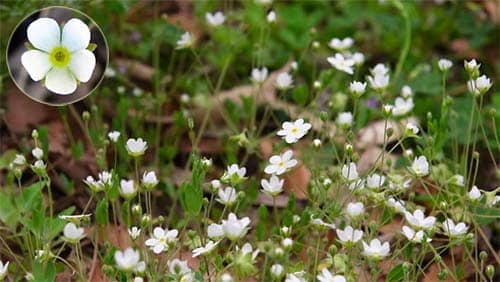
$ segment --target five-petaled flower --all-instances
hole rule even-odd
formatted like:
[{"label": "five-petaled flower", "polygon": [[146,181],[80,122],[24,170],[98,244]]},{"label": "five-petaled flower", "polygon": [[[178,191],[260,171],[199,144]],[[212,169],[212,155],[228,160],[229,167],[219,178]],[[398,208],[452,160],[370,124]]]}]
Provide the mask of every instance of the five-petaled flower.
[{"label": "five-petaled flower", "polygon": [[277,135],[282,137],[285,141],[285,142],[290,144],[295,143],[305,135],[306,135],[311,128],[311,124],[306,122],[305,123],[303,119],[297,119],[297,120],[293,122],[289,122],[287,121],[283,123],[282,128],[282,129],[277,132]]},{"label": "five-petaled flower", "polygon": [[269,165],[265,167],[264,172],[268,174],[273,174],[280,175],[286,172],[291,168],[292,168],[298,164],[297,160],[293,159],[293,154],[292,150],[287,150],[286,152],[280,155],[276,155],[272,156],[269,160]]},{"label": "five-petaled flower", "polygon": [[58,23],[53,18],[39,18],[30,24],[27,29],[27,37],[31,45],[34,49],[24,52],[21,57],[21,63],[28,73],[32,80],[37,81],[44,80],[44,84],[47,89],[57,94],[66,95],[73,93],[77,88],[78,82],[89,82],[96,64],[96,60],[95,56],[88,48],[90,42],[91,34],[87,25],[79,19],[75,18],[70,19],[63,27],[62,32]]}]

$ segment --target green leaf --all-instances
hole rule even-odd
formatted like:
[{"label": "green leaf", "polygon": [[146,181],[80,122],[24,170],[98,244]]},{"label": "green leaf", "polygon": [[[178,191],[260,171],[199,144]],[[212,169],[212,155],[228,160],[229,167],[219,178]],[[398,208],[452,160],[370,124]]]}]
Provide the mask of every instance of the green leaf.
[{"label": "green leaf", "polygon": [[26,213],[31,211],[36,210],[41,207],[42,199],[43,199],[42,190],[46,182],[37,182],[23,190],[21,197],[16,198],[16,204],[20,212]]},{"label": "green leaf", "polygon": [[18,153],[14,150],[6,150],[0,157],[0,169],[6,169],[12,162],[15,158],[15,155]]},{"label": "green leaf", "polygon": [[471,209],[471,213],[474,217],[478,224],[483,225],[489,224],[495,221],[496,221],[500,220],[500,209],[498,208],[490,207],[486,207],[479,205],[474,205],[469,209]]},{"label": "green leaf", "polygon": [[19,220],[20,214],[17,210],[13,202],[12,198],[8,196],[8,194],[4,192],[0,192],[0,221],[4,223],[11,229],[13,229],[16,225]]},{"label": "green leaf", "polygon": [[108,212],[108,201],[105,199],[101,199],[103,200],[99,201],[96,207],[96,220],[98,224],[102,225],[106,225],[108,222],[108,217],[109,219]]},{"label": "green leaf", "polygon": [[404,273],[403,264],[398,264],[400,265],[395,266],[388,274],[386,278],[386,282],[396,282],[403,281],[404,279]]},{"label": "green leaf", "polygon": [[302,106],[305,106],[308,100],[308,89],[305,83],[294,88],[294,89],[292,93],[292,97],[295,103],[296,103]]},{"label": "green leaf", "polygon": [[77,160],[81,159],[82,155],[83,157],[84,150],[84,146],[83,144],[80,140],[72,146],[71,149],[73,157]]},{"label": "green leaf", "polygon": [[194,154],[192,155],[193,163],[193,167],[192,178],[191,183],[186,182],[182,184],[181,189],[181,203],[185,211],[193,216],[198,215],[201,210],[203,203],[202,178],[203,180],[205,173],[200,159],[198,155]]}]

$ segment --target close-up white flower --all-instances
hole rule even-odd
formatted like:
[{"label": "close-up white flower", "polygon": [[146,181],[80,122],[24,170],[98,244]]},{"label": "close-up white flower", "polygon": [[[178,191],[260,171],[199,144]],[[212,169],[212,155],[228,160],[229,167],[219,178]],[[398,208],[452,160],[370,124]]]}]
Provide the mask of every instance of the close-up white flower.
[{"label": "close-up white flower", "polygon": [[352,75],[354,72],[353,68],[355,64],[354,60],[353,59],[344,57],[345,56],[340,53],[336,53],[335,55],[327,58],[327,61],[334,67],[339,70],[349,74]]},{"label": "close-up white flower", "polygon": [[257,84],[263,83],[267,78],[268,76],[268,70],[266,67],[262,67],[261,69],[256,68],[252,69],[251,76],[251,81]]},{"label": "close-up white flower", "polygon": [[266,17],[268,23],[272,23],[276,22],[276,12],[273,10],[269,11],[269,12]]},{"label": "close-up white flower", "polygon": [[280,175],[286,172],[290,169],[297,165],[298,161],[294,159],[293,158],[293,151],[291,150],[287,150],[287,151],[280,155],[275,155],[269,158],[269,165],[265,166],[264,172],[268,174],[273,174]]},{"label": "close-up white flower", "polygon": [[343,39],[335,38],[331,39],[329,43],[328,44],[329,47],[337,51],[343,51],[350,48],[353,45],[354,41],[352,38],[348,37],[347,37]]},{"label": "close-up white flower", "polygon": [[145,245],[149,247],[155,254],[159,254],[165,251],[169,250],[171,244],[175,243],[177,239],[178,230],[174,229],[170,230],[159,227],[155,227],[153,231],[152,237],[145,241]]},{"label": "close-up white flower", "polygon": [[132,226],[132,227],[128,229],[128,231],[129,235],[132,240],[136,240],[140,235],[141,233],[141,229],[140,229],[136,226]]},{"label": "close-up white flower", "polygon": [[236,202],[237,198],[237,190],[232,187],[227,187],[223,189],[219,189],[217,194],[218,198],[216,200],[220,203],[224,205],[230,206],[234,204]]},{"label": "close-up white flower", "polygon": [[408,85],[404,85],[401,89],[401,96],[406,99],[411,97],[413,96],[413,92],[412,88]]},{"label": "close-up white flower", "polygon": [[378,173],[374,173],[371,175],[367,176],[366,185],[368,188],[373,189],[377,189],[383,186],[385,182],[385,176],[377,174]]},{"label": "close-up white flower", "polygon": [[207,236],[212,239],[214,240],[218,240],[222,239],[224,235],[224,231],[222,225],[222,224],[211,223],[207,228]]},{"label": "close-up white flower", "polygon": [[390,78],[388,72],[390,71],[382,64],[378,64],[372,69],[371,70],[371,76],[368,76],[367,79],[371,87],[375,90],[379,91],[385,89],[389,84],[389,80]]},{"label": "close-up white flower", "polygon": [[[422,243],[425,237],[425,234],[423,230],[420,230],[416,231],[410,227],[405,225],[402,228],[402,232],[405,237],[410,241],[416,243]],[[426,242],[429,242],[433,240],[431,238],[427,238]]]},{"label": "close-up white flower", "polygon": [[221,241],[214,242],[210,240],[205,244],[207,245],[197,248],[196,248],[192,251],[193,255],[192,256],[193,258],[198,256],[210,253],[219,243]]},{"label": "close-up white flower", "polygon": [[69,242],[72,243],[77,243],[82,239],[85,237],[84,230],[82,227],[78,227],[72,222],[68,222],[64,227],[63,231],[64,239]]},{"label": "close-up white flower", "polygon": [[356,66],[359,66],[363,64],[365,60],[365,57],[363,53],[359,52],[355,52],[355,53],[351,55],[351,59],[354,61]]},{"label": "close-up white flower", "polygon": [[26,157],[25,159],[24,155],[18,154],[17,153],[13,161],[11,162],[16,165],[21,166],[25,164],[26,164]]},{"label": "close-up white flower", "polygon": [[208,13],[205,14],[205,18],[206,18],[208,24],[215,27],[223,24],[225,20],[225,16],[224,15],[221,11],[218,11],[214,13],[213,14],[208,12]]},{"label": "close-up white flower", "polygon": [[144,172],[142,180],[143,185],[148,189],[151,189],[155,187],[159,182],[154,171],[147,171],[145,172]]},{"label": "close-up white flower", "polygon": [[137,157],[143,155],[145,151],[147,148],[147,142],[142,139],[143,138],[139,138],[135,139],[131,138],[127,140],[126,145],[127,152],[133,157]]},{"label": "close-up white flower", "polygon": [[449,70],[453,65],[453,64],[450,60],[443,58],[438,61],[438,68],[442,71],[444,72]]},{"label": "close-up white flower", "polygon": [[270,268],[270,272],[272,276],[276,278],[280,278],[282,277],[284,273],[284,269],[283,265],[279,264],[273,264]]},{"label": "close-up white flower", "polygon": [[112,131],[108,133],[108,138],[109,138],[111,142],[116,143],[118,140],[121,134],[119,131]]},{"label": "close-up white flower", "polygon": [[130,272],[143,272],[145,268],[145,262],[140,260],[140,255],[139,251],[129,247],[123,251],[119,250],[115,252],[114,257],[117,268],[123,271]]},{"label": "close-up white flower", "polygon": [[420,177],[425,176],[429,174],[429,164],[425,156],[420,156],[415,158],[410,168],[410,169],[416,176]]},{"label": "close-up white flower", "polygon": [[237,164],[232,164],[230,165],[229,165],[221,178],[224,182],[229,183],[237,184],[238,183],[245,179],[246,179],[246,170],[245,166],[240,168]]},{"label": "close-up white flower", "polygon": [[176,43],[177,47],[175,48],[179,49],[183,49],[190,48],[194,43],[194,39],[193,35],[190,32],[186,32],[182,34],[180,38]]},{"label": "close-up white flower", "polygon": [[[181,277],[186,274],[190,273],[192,271],[189,267],[187,261],[181,260],[177,258],[170,260],[167,263],[168,268],[170,273],[179,277]],[[181,281],[185,281],[183,280],[178,280]],[[189,281],[191,280],[186,280]]]},{"label": "close-up white flower", "polygon": [[4,264],[0,259],[0,280],[6,279],[4,278],[7,276],[9,263],[11,262],[8,261]]},{"label": "close-up white flower", "polygon": [[483,94],[489,90],[491,88],[492,84],[490,79],[486,75],[482,75],[476,79],[470,80],[466,83],[468,88],[471,93],[477,96]]},{"label": "close-up white flower", "polygon": [[341,127],[349,127],[352,125],[353,121],[353,116],[351,112],[342,112],[338,114],[336,121]]},{"label": "close-up white flower", "polygon": [[136,195],[137,191],[133,180],[128,180],[122,179],[120,182],[120,194],[126,199],[130,199],[132,198]]},{"label": "close-up white flower", "polygon": [[346,282],[346,280],[344,276],[342,275],[336,275],[331,273],[327,268],[323,268],[320,274],[318,274],[316,278],[317,278],[319,282]]},{"label": "close-up white flower", "polygon": [[356,95],[359,96],[361,95],[365,92],[367,83],[366,82],[352,81],[349,86],[349,90],[351,93]]},{"label": "close-up white flower", "polygon": [[452,219],[448,218],[442,223],[443,232],[444,231],[448,236],[453,237],[457,237],[462,236],[467,233],[468,229],[468,226],[463,222],[455,223]]},{"label": "close-up white flower", "polygon": [[389,242],[384,242],[383,245],[379,239],[374,239],[372,240],[371,240],[369,244],[368,244],[363,241],[363,255],[364,255],[369,258],[377,260],[385,257],[389,255],[390,251],[390,247]]},{"label": "close-up white flower", "polygon": [[349,163],[344,165],[343,165],[341,173],[344,179],[351,181],[357,180],[359,178],[357,170],[357,166],[356,163],[352,162]]},{"label": "close-up white flower", "polygon": [[360,216],[364,213],[365,209],[364,208],[364,204],[361,202],[356,202],[352,203],[353,202],[349,203],[348,204],[346,208],[346,214],[350,217],[352,218]]},{"label": "close-up white flower", "polygon": [[35,147],[32,151],[32,153],[33,157],[34,157],[39,160],[43,158],[43,155],[44,153],[42,149],[38,147]]},{"label": "close-up white flower", "polygon": [[354,229],[349,225],[342,230],[343,229],[337,229],[336,231],[339,241],[345,244],[353,244],[361,240],[364,232],[362,230]]},{"label": "close-up white flower", "polygon": [[414,228],[419,229],[425,229],[425,230],[433,228],[437,219],[433,216],[431,216],[425,217],[423,210],[418,209],[413,212],[413,214],[409,212],[405,212],[405,218],[408,223]]},{"label": "close-up white flower", "polygon": [[262,192],[271,196],[274,197],[283,192],[283,189],[284,179],[279,179],[276,175],[272,175],[269,180],[265,179],[261,179]]},{"label": "close-up white flower", "polygon": [[283,72],[279,74],[278,75],[276,79],[275,85],[278,89],[283,90],[290,88],[292,86],[293,82],[292,76],[289,73]]},{"label": "close-up white flower", "polygon": [[468,193],[467,195],[469,199],[474,200],[476,200],[480,198],[481,196],[481,192],[475,184]]},{"label": "close-up white flower", "polygon": [[403,201],[395,199],[396,198],[390,197],[387,201],[387,206],[390,207],[396,211],[396,212],[403,213],[403,214],[408,211],[406,209],[405,207],[405,203]]},{"label": "close-up white flower", "polygon": [[406,132],[408,132],[410,134],[417,135],[419,133],[419,129],[415,124],[408,122],[405,127],[406,128]]},{"label": "close-up white flower", "polygon": [[277,135],[282,137],[285,141],[286,143],[290,144],[295,143],[308,133],[308,131],[312,128],[311,124],[306,122],[305,123],[303,119],[298,119],[294,121],[293,122],[289,121],[284,122],[282,125],[282,129],[277,132]]},{"label": "close-up white flower", "polygon": [[21,57],[21,63],[28,73],[32,80],[37,81],[44,80],[44,84],[47,89],[59,95],[67,95],[72,93],[76,90],[79,83],[84,83],[89,81],[96,65],[96,60],[95,56],[91,51],[86,48],[90,45],[91,34],[89,28],[84,22],[76,18],[72,18],[64,24],[62,31],[58,23],[53,18],[39,18],[30,24],[27,29],[27,37],[33,49],[23,53]]},{"label": "close-up white flower", "polygon": [[409,98],[397,97],[395,100],[394,109],[393,107],[392,114],[395,116],[402,116],[407,114],[410,113],[414,106],[413,100],[410,96]]},{"label": "close-up white flower", "polygon": [[249,228],[250,220],[248,217],[244,217],[240,219],[238,219],[236,215],[234,213],[230,213],[228,216],[227,220],[222,220],[222,228],[225,236],[232,241],[234,241],[243,237],[247,232]]}]

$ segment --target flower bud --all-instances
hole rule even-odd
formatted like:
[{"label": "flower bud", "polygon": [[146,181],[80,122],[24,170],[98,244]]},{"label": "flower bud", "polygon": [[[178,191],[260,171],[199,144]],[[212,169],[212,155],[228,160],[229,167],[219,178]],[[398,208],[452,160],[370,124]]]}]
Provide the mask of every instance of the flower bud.
[{"label": "flower bud", "polygon": [[490,280],[492,280],[495,274],[495,267],[491,264],[486,267],[486,274]]},{"label": "flower bud", "polygon": [[321,111],[319,115],[321,120],[323,121],[327,121],[328,119],[328,113],[325,111]]},{"label": "flower bud", "polygon": [[84,121],[88,121],[90,118],[90,113],[88,111],[84,111],[82,114],[82,118]]},{"label": "flower bud", "polygon": [[448,276],[448,271],[446,269],[442,269],[439,273],[438,271],[438,276],[437,274],[439,281],[445,281],[447,276]]},{"label": "flower bud", "polygon": [[480,259],[483,261],[485,261],[487,259],[488,255],[486,251],[481,251],[479,255]]},{"label": "flower bud", "polygon": [[33,129],[32,134],[32,138],[36,140],[37,138],[38,140],[39,135],[37,129]]},{"label": "flower bud", "polygon": [[151,223],[151,219],[150,215],[145,214],[145,215],[142,216],[141,221],[141,225],[144,227],[149,226]]},{"label": "flower bud", "polygon": [[137,216],[135,217],[140,217],[142,214],[142,207],[140,205],[136,204],[134,205],[133,205],[131,209],[132,213],[132,215]]}]

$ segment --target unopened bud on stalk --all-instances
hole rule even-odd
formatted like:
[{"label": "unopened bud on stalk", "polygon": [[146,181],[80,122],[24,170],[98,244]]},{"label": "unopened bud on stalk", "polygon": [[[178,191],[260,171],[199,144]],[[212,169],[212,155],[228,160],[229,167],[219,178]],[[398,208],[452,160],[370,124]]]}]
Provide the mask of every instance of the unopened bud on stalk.
[{"label": "unopened bud on stalk", "polygon": [[37,129],[33,129],[32,134],[32,138],[36,140],[36,138],[37,140],[39,135]]},{"label": "unopened bud on stalk", "polygon": [[134,205],[133,205],[131,209],[132,211],[132,215],[137,216],[135,217],[140,217],[142,214],[142,207],[140,205],[136,204]]},{"label": "unopened bud on stalk", "polygon": [[489,279],[492,280],[495,274],[495,267],[491,264],[486,267],[486,273]]},{"label": "unopened bud on stalk", "polygon": [[90,118],[90,113],[88,111],[84,111],[82,114],[82,118],[84,121],[88,121]]},{"label": "unopened bud on stalk", "polygon": [[481,251],[479,255],[480,259],[483,261],[485,261],[487,259],[488,255],[486,251]]},{"label": "unopened bud on stalk", "polygon": [[327,121],[328,119],[328,113],[325,111],[321,111],[320,114],[320,119],[323,121]]},{"label": "unopened bud on stalk", "polygon": [[151,223],[151,219],[150,215],[146,215],[148,214],[144,215],[143,215],[141,219],[141,225],[145,227],[150,225]]}]

